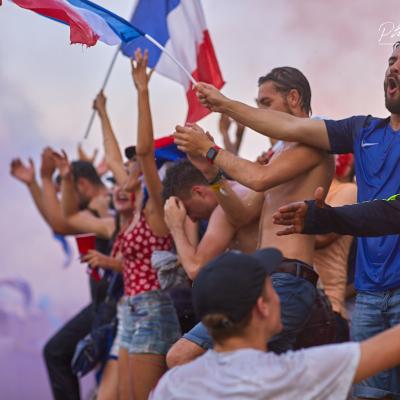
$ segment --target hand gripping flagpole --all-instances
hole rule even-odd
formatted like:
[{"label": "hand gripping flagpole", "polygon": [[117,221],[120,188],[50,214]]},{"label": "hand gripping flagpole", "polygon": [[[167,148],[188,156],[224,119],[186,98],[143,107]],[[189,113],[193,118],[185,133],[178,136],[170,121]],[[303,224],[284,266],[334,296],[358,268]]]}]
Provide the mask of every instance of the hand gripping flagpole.
[{"label": "hand gripping flagpole", "polygon": [[[144,37],[152,43],[169,57],[186,75],[193,85],[195,85],[198,83],[196,81],[187,69],[171,54],[166,50],[164,46],[161,45],[158,41],[148,34],[142,33]],[[120,51],[120,47],[119,45],[113,57],[102,86],[100,90],[103,90],[108,82],[110,76],[116,61],[118,55]],[[92,114],[89,121],[84,137],[84,139],[87,139],[89,135],[96,113],[96,110],[93,110]]]}]

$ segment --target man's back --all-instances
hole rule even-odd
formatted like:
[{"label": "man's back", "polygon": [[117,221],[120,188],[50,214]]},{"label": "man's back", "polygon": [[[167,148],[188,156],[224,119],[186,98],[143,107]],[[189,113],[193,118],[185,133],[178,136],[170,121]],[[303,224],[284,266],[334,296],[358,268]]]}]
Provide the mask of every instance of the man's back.
[{"label": "man's back", "polygon": [[346,399],[358,365],[360,354],[359,345],[354,343],[317,347],[310,349],[278,355],[248,348],[230,352],[216,352],[211,350],[192,362],[183,366],[174,368],[163,377],[156,388],[151,399],[155,400],[182,399],[232,399],[236,400],[253,399],[272,399],[281,400],[300,399],[304,400],[311,399],[337,400]]}]

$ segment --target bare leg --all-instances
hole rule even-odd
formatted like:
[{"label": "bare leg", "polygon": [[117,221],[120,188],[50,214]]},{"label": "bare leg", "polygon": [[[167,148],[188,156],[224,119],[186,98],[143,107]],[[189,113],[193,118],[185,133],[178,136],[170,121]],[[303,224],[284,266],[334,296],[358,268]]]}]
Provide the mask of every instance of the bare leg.
[{"label": "bare leg", "polygon": [[172,368],[178,365],[184,364],[193,360],[204,353],[206,351],[202,347],[184,338],[181,338],[172,346],[167,354],[167,359],[166,357],[168,368]]},{"label": "bare leg", "polygon": [[97,400],[111,400],[118,399],[118,361],[113,359],[108,360],[104,369],[99,388],[97,398]]},{"label": "bare leg", "polygon": [[136,400],[147,400],[152,389],[153,390],[160,378],[166,370],[165,355],[149,354],[131,354],[129,357],[129,368],[131,380],[131,385],[133,392],[133,398]]},{"label": "bare leg", "polygon": [[116,397],[120,400],[132,400],[132,391],[130,386],[129,363],[129,355],[127,349],[120,347],[118,355],[118,391],[119,397]]}]

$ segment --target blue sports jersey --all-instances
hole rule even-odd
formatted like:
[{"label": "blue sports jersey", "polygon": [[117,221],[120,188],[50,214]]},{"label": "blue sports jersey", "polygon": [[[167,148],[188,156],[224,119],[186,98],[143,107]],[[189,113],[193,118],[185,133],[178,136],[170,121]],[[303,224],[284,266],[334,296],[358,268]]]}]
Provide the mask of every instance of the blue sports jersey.
[{"label": "blue sports jersey", "polygon": [[[369,116],[356,116],[338,121],[325,120],[332,153],[355,153],[355,172],[357,180],[359,202],[377,199],[386,199],[395,194],[400,193],[400,132],[393,131],[390,125],[390,118],[382,119]],[[355,288],[362,291],[381,291],[400,287],[400,234],[380,237],[358,238],[358,248],[356,262]]]}]

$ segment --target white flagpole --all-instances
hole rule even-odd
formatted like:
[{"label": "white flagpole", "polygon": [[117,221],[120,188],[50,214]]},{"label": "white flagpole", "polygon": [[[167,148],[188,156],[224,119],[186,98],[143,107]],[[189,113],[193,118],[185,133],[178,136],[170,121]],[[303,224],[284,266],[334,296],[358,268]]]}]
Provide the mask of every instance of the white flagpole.
[{"label": "white flagpole", "polygon": [[[152,43],[169,57],[185,74],[192,83],[194,85],[198,84],[197,83],[189,71],[171,54],[155,39],[151,36],[147,34],[144,34],[144,37]],[[116,61],[118,55],[120,51],[120,47],[119,45],[113,57],[102,86],[101,89],[103,91],[108,81]],[[89,134],[96,114],[96,110],[93,110],[92,114],[87,127],[84,137],[84,139],[87,139]]]}]

